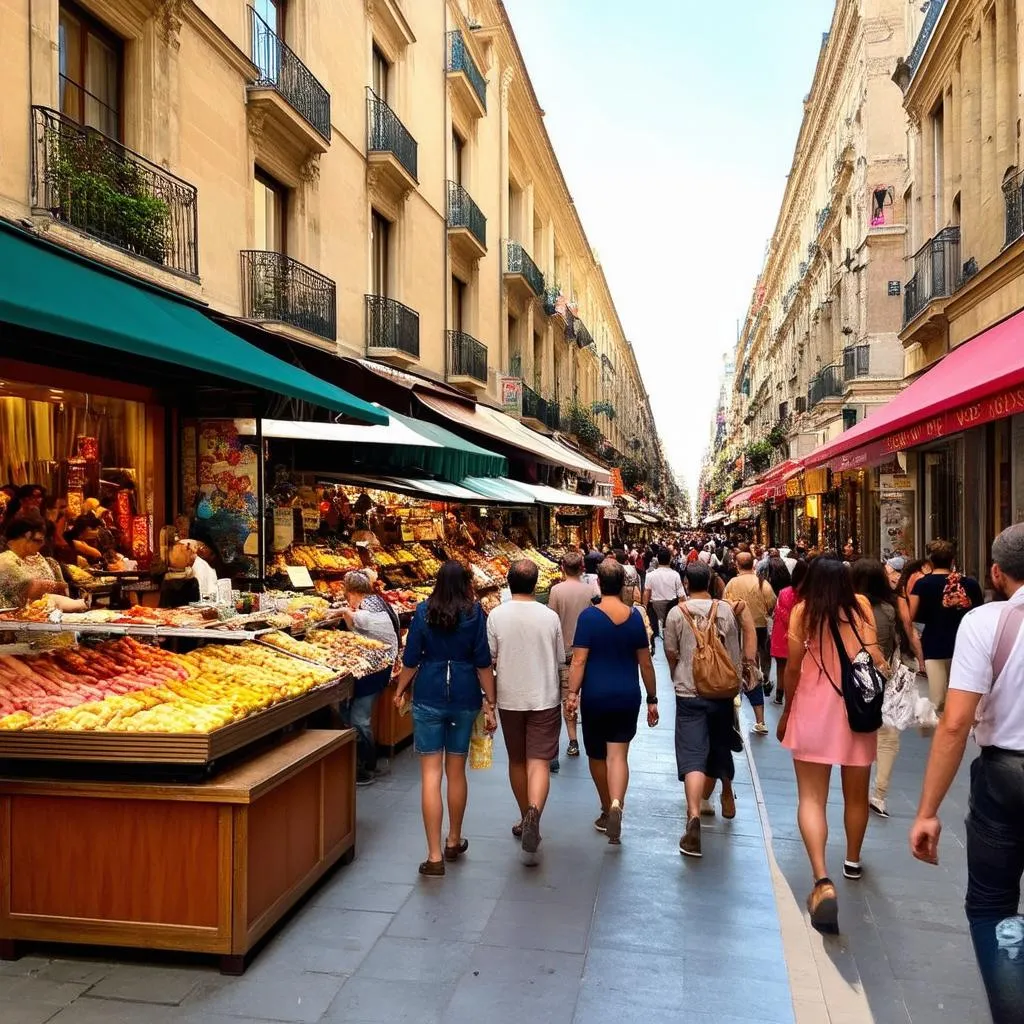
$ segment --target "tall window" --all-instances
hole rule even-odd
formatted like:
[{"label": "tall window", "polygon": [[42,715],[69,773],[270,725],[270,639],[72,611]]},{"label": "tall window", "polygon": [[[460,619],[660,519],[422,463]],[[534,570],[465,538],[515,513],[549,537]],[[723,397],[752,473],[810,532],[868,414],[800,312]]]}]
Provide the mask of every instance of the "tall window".
[{"label": "tall window", "polygon": [[280,38],[284,39],[284,0],[252,0],[252,6],[256,12],[273,32]]},{"label": "tall window", "polygon": [[374,92],[378,97],[386,102],[390,102],[389,88],[390,68],[390,63],[378,46],[374,44],[372,54],[372,79],[371,84]]},{"label": "tall window", "polygon": [[389,271],[390,223],[377,212],[373,210],[371,220],[371,294],[386,297],[389,293]]},{"label": "tall window", "polygon": [[59,12],[59,98],[61,112],[81,124],[93,127],[118,140],[122,139],[121,93],[123,66],[123,47],[121,41],[97,22],[72,4],[61,2]]},{"label": "tall window", "polygon": [[261,72],[261,79],[265,82],[278,83],[280,79],[281,65],[280,49],[276,40],[284,40],[285,23],[284,0],[252,0],[253,10],[260,20],[253,20],[253,60]]},{"label": "tall window", "polygon": [[463,184],[463,158],[465,145],[464,141],[458,133],[453,131],[452,136],[452,165],[451,172],[453,181],[458,184]]},{"label": "tall window", "polygon": [[254,177],[255,249],[285,253],[285,224],[287,189],[257,167]]},{"label": "tall window", "polygon": [[458,278],[452,275],[451,284],[452,312],[452,330],[459,332],[464,332],[464,312],[466,285]]},{"label": "tall window", "polygon": [[934,214],[934,233],[938,232],[946,223],[947,219],[945,213],[944,198],[944,106],[940,103],[932,117],[933,131],[934,163],[933,162],[935,203]]}]

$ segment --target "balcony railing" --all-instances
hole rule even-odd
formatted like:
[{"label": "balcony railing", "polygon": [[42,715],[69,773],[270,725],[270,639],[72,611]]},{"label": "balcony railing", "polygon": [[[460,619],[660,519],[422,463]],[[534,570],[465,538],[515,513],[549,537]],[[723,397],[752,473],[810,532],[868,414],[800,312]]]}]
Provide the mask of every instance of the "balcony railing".
[{"label": "balcony railing", "polygon": [[374,349],[385,349],[398,351],[418,359],[420,352],[419,325],[419,316],[417,312],[397,301],[386,296],[366,295],[366,338],[368,351]]},{"label": "balcony railing", "polygon": [[1024,171],[1020,171],[1004,182],[1003,189],[1005,208],[1005,245],[1009,245],[1024,235]]},{"label": "balcony railing", "polygon": [[958,286],[960,277],[960,227],[947,227],[927,242],[913,257],[914,274],[904,289],[904,324],[908,324],[934,299],[952,295]]},{"label": "balcony railing", "polygon": [[453,181],[448,181],[448,228],[467,228],[482,245],[486,248],[486,218],[463,186]]},{"label": "balcony railing", "polygon": [[507,240],[505,244],[505,274],[520,275],[524,277],[535,294],[540,297],[544,292],[544,276],[520,243],[512,240]]},{"label": "balcony railing", "polygon": [[575,339],[579,348],[584,349],[595,344],[594,338],[582,320],[578,318],[574,322]]},{"label": "balcony railing", "polygon": [[418,181],[418,144],[398,117],[385,101],[368,88],[367,93],[368,123],[368,151],[392,153],[401,165],[412,178]]},{"label": "balcony railing", "polygon": [[198,277],[197,211],[197,188],[130,150],[108,136],[51,109],[33,106],[32,207],[49,212],[58,220],[140,258],[185,275]]},{"label": "balcony railing", "polygon": [[455,30],[448,33],[447,38],[447,72],[464,72],[467,77],[485,110],[487,105],[486,100],[486,81],[476,65],[466,46],[461,30]]},{"label": "balcony railing", "polygon": [[329,142],[331,137],[330,95],[308,68],[280,38],[254,9],[250,6],[252,59],[260,73],[254,84],[255,88],[272,88],[324,138]]},{"label": "balcony railing", "polygon": [[906,64],[909,72],[909,77],[912,78],[921,62],[933,32],[945,5],[945,0],[928,0],[927,11],[920,31],[913,47],[906,60]]},{"label": "balcony railing", "polygon": [[487,385],[487,347],[474,338],[462,331],[448,331],[449,355],[449,376],[460,377],[468,377],[484,385]]},{"label": "balcony railing", "polygon": [[336,340],[336,289],[334,281],[282,253],[262,250],[241,251],[244,317],[255,320],[286,323],[330,341]]},{"label": "balcony railing", "polygon": [[808,390],[808,409],[812,409],[823,400],[834,398],[842,398],[845,393],[845,384],[842,364],[832,364],[823,368],[811,381]]},{"label": "balcony railing", "polygon": [[522,386],[522,414],[524,418],[529,418],[546,424],[549,417],[548,402],[524,382]]},{"label": "balcony railing", "polygon": [[843,354],[843,373],[846,381],[858,378],[869,376],[870,372],[870,347],[867,343],[845,347]]}]

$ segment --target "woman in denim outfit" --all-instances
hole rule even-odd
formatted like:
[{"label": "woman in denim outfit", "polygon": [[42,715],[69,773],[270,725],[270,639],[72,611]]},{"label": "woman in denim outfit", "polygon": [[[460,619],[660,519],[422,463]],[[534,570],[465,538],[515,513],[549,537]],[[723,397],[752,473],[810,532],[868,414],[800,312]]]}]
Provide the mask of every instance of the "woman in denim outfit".
[{"label": "woman in denim outfit", "polygon": [[[422,875],[444,876],[445,860],[454,861],[469,847],[461,832],[467,801],[466,761],[472,729],[484,698],[488,729],[495,729],[495,688],[484,613],[474,596],[469,571],[455,560],[443,564],[431,597],[419,605],[410,626],[395,701],[399,705],[415,676],[413,699],[414,747],[420,757],[423,815],[429,856],[418,868]],[[448,835],[443,850],[441,842],[443,807],[441,787],[443,775],[447,775]]]}]

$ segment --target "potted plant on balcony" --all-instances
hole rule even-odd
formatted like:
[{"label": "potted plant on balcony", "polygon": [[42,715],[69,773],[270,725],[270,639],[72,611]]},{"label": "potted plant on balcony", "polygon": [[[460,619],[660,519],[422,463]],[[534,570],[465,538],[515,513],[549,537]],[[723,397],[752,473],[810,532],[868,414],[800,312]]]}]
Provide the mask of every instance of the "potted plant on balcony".
[{"label": "potted plant on balcony", "polygon": [[745,465],[755,473],[764,471],[769,466],[773,447],[767,440],[751,442],[744,451],[745,459]]},{"label": "potted plant on balcony", "polygon": [[577,438],[580,443],[588,447],[595,448],[602,441],[602,435],[600,430],[594,422],[589,412],[583,407],[574,403],[569,409],[569,432]]}]

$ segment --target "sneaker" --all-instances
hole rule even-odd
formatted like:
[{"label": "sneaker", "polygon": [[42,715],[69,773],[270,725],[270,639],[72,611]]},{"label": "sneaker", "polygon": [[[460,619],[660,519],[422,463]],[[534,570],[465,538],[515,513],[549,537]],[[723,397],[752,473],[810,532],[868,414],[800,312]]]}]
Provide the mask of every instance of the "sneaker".
[{"label": "sneaker", "polygon": [[598,832],[606,833],[608,826],[608,811],[602,810],[599,816],[594,822],[594,827]]},{"label": "sneaker", "polygon": [[558,758],[554,758],[550,763],[550,771],[553,775],[559,773],[560,769],[560,763]]},{"label": "sneaker", "polygon": [[819,932],[830,934],[838,934],[838,904],[836,892],[834,885],[830,879],[826,877],[817,881],[814,888],[807,898],[807,904],[810,915],[811,924]]},{"label": "sneaker", "polygon": [[620,844],[622,817],[622,809],[618,800],[613,800],[607,814],[607,820],[606,833],[610,844],[616,845]]},{"label": "sneaker", "polygon": [[713,804],[710,799],[702,799],[700,806],[700,815],[705,816],[714,816],[716,812]]},{"label": "sneaker", "polygon": [[531,866],[536,864],[538,860],[538,852],[541,842],[539,826],[539,810],[535,807],[529,807],[523,820],[521,847],[523,863]]},{"label": "sneaker", "polygon": [[863,869],[860,862],[853,862],[846,860],[843,867],[844,877],[851,880],[861,880],[863,876]]},{"label": "sneaker", "polygon": [[699,817],[693,817],[688,822],[684,833],[680,840],[679,848],[682,855],[697,858],[702,857],[701,840],[701,823]]},{"label": "sneaker", "polygon": [[367,769],[360,767],[357,770],[356,785],[362,787],[368,786],[374,783],[376,779],[375,774]]},{"label": "sneaker", "polygon": [[882,818],[888,818],[889,814],[887,807],[886,801],[884,798],[874,797],[869,798],[869,807]]},{"label": "sneaker", "polygon": [[580,757],[580,748],[577,740],[570,740],[567,748],[566,755],[569,757]]},{"label": "sneaker", "polygon": [[759,735],[766,735],[769,733],[769,729],[766,723],[762,722],[756,722],[753,728],[753,732]]}]

